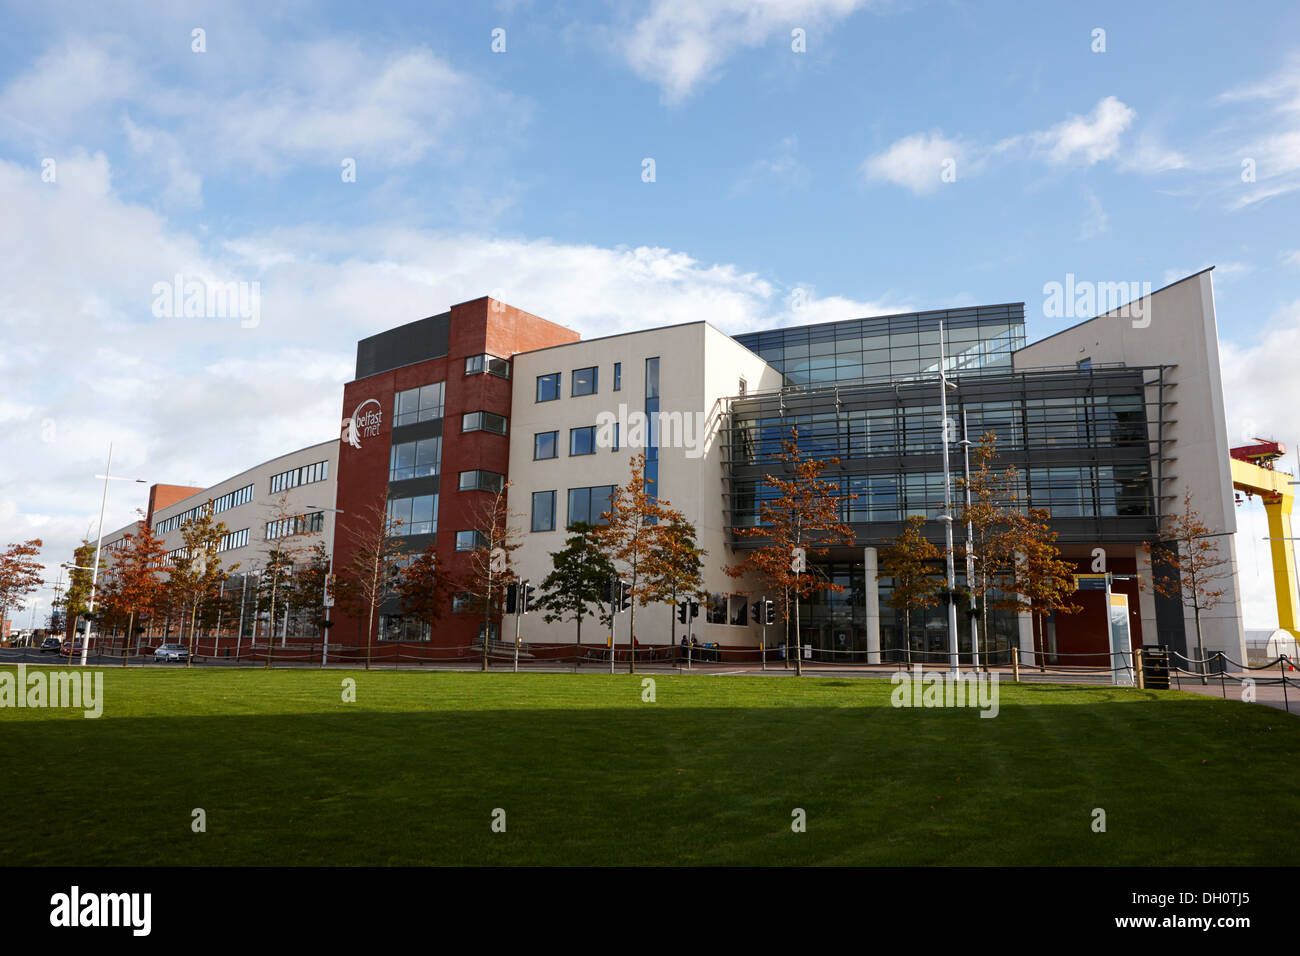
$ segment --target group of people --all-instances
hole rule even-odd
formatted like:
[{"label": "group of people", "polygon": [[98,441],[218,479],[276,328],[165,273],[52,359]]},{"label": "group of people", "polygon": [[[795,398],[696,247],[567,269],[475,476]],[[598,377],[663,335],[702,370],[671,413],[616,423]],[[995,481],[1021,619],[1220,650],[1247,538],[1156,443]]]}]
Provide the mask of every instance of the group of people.
[{"label": "group of people", "polygon": [[679,655],[682,662],[695,661],[710,661],[717,662],[720,658],[717,644],[701,646],[696,635],[691,635],[688,642],[687,634],[683,634],[680,643],[680,651]]}]

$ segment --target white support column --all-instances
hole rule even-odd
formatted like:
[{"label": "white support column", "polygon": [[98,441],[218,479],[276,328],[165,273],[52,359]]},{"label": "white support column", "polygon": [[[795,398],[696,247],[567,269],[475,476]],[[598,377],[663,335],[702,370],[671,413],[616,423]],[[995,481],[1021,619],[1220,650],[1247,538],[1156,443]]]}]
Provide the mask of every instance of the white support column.
[{"label": "white support column", "polygon": [[1035,666],[1039,663],[1034,652],[1033,622],[1031,612],[1021,611],[1016,614],[1019,633],[1020,661],[1022,666]]},{"label": "white support column", "polygon": [[867,546],[864,550],[864,573],[865,619],[867,636],[868,664],[881,663],[880,648],[880,625],[877,548]]}]

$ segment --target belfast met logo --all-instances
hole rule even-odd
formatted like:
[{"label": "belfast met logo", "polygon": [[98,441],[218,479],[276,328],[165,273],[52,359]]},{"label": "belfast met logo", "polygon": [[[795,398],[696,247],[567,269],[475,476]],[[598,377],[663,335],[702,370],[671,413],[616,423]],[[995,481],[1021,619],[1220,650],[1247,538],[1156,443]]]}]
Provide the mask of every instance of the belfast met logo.
[{"label": "belfast met logo", "polygon": [[342,419],[341,440],[358,449],[362,447],[361,438],[373,438],[378,436],[382,422],[382,410],[378,400],[371,398],[360,403],[349,418]]}]

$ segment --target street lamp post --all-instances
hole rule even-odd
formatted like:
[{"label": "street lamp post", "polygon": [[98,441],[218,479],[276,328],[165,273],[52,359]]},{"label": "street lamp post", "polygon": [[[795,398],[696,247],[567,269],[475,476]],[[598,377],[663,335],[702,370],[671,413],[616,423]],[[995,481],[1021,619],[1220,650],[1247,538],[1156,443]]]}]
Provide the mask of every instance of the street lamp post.
[{"label": "street lamp post", "polygon": [[137,483],[146,483],[144,479],[132,479],[111,476],[112,445],[110,441],[105,475],[94,476],[104,480],[104,487],[101,499],[96,551],[92,571],[92,583],[88,607],[90,618],[88,622],[86,638],[83,642],[81,665],[86,666],[88,658],[88,652],[94,629],[94,617],[97,583],[102,545],[103,520],[109,480],[133,481]]},{"label": "street lamp post", "polygon": [[938,518],[945,526],[947,585],[948,597],[949,653],[951,670],[955,674],[959,674],[958,640],[955,595],[955,573],[953,547],[951,478],[949,455],[949,422],[947,410],[947,390],[956,386],[949,383],[946,374],[943,321],[939,321],[939,356],[942,441],[942,456],[945,500],[944,513]]}]

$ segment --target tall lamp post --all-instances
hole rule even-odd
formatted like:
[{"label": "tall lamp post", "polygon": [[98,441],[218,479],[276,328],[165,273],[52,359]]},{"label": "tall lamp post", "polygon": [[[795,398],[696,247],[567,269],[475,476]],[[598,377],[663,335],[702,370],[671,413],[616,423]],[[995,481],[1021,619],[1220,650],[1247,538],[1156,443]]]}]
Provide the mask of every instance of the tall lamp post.
[{"label": "tall lamp post", "polygon": [[94,616],[97,584],[102,546],[103,521],[109,480],[130,481],[146,485],[147,480],[111,476],[112,452],[112,445],[110,441],[106,473],[94,477],[104,481],[104,487],[101,499],[95,557],[92,569],[92,585],[89,598],[87,633],[82,647],[81,666],[87,666],[88,652],[94,630]]},{"label": "tall lamp post", "polygon": [[939,359],[942,437],[942,455],[944,482],[944,513],[938,518],[945,526],[950,665],[954,675],[959,673],[958,639],[955,594],[955,581],[952,503],[949,449],[950,426],[947,409],[947,390],[957,388],[947,380],[943,320],[939,324]]}]

